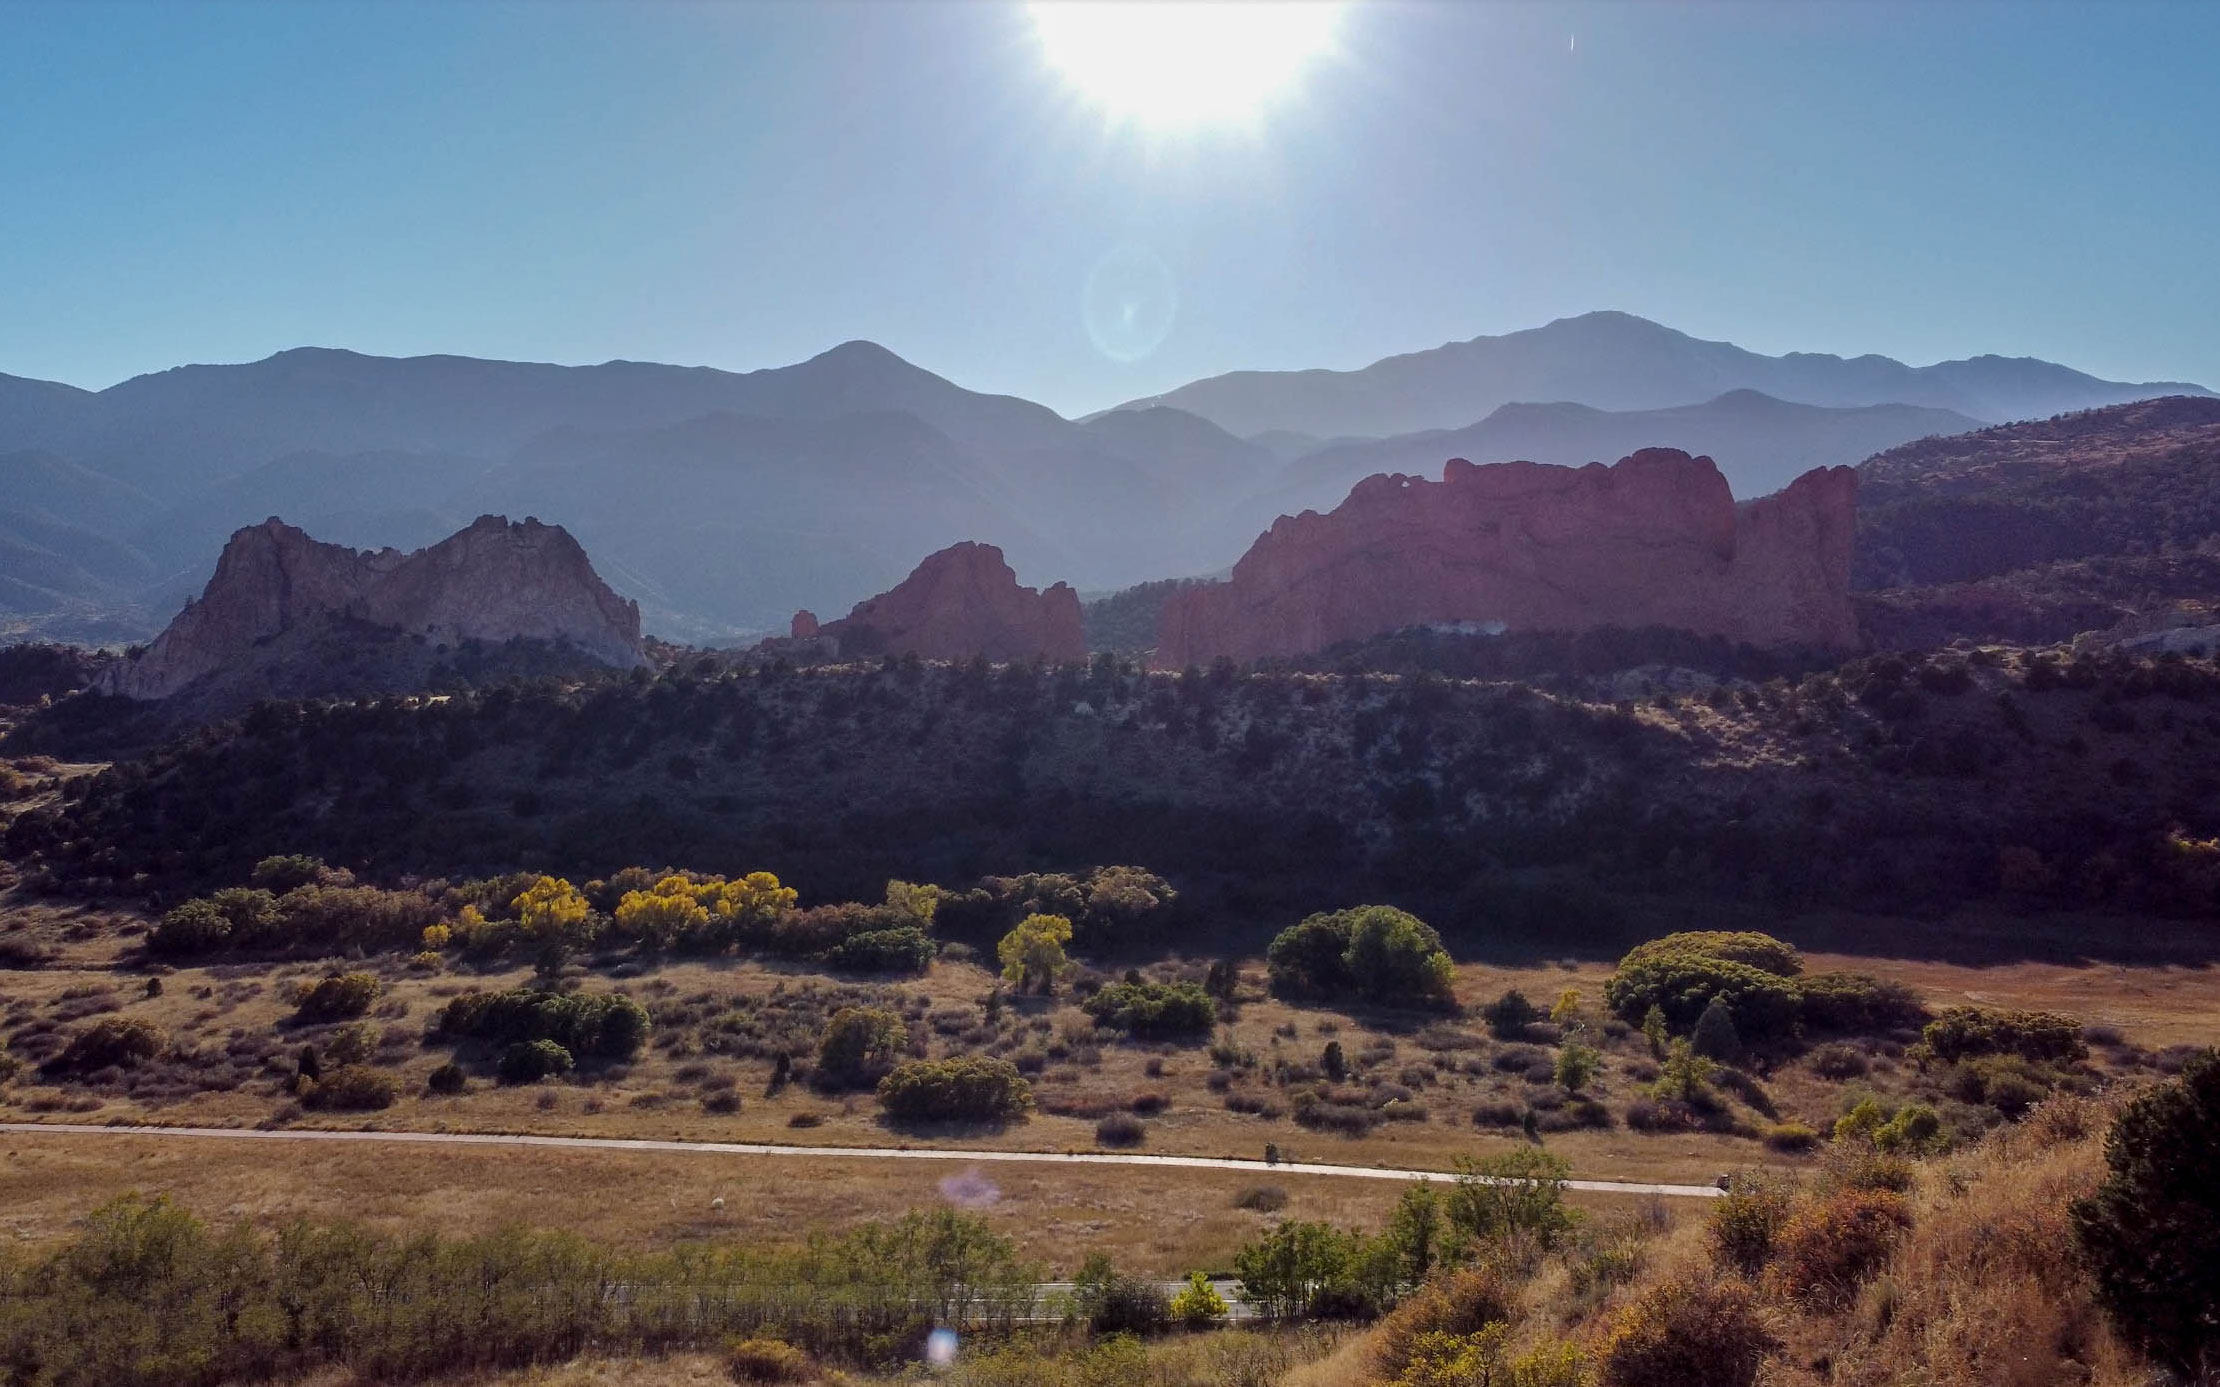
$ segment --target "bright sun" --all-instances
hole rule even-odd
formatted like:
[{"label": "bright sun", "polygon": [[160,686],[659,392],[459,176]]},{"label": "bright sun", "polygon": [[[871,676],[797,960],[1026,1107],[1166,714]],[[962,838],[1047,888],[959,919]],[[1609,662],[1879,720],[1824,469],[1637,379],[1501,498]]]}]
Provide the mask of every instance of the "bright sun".
[{"label": "bright sun", "polygon": [[1250,119],[1311,60],[1331,50],[1341,5],[1321,0],[1036,0],[1028,7],[1049,61],[1087,98],[1114,116],[1161,127]]}]

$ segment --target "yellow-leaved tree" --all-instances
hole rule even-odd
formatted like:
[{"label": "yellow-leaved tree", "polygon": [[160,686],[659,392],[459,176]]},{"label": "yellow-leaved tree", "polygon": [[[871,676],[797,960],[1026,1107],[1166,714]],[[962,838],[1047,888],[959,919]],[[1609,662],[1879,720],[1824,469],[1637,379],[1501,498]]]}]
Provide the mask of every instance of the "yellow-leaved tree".
[{"label": "yellow-leaved tree", "polygon": [[761,931],[796,905],[799,893],[783,885],[773,873],[757,871],[730,882],[714,879],[714,896],[703,901],[721,925],[720,932],[727,940],[736,941]]},{"label": "yellow-leaved tree", "polygon": [[738,879],[667,874],[646,889],[625,892],[613,913],[619,930],[655,948],[722,949],[761,938],[781,915],[793,909],[799,896],[769,872],[755,872]]},{"label": "yellow-leaved tree", "polygon": [[691,940],[707,928],[711,912],[699,901],[696,884],[681,875],[666,875],[650,889],[626,892],[613,913],[619,931],[656,948],[668,948]]},{"label": "yellow-leaved tree", "polygon": [[1035,987],[1043,993],[1053,993],[1055,982],[1071,968],[1065,947],[1072,939],[1072,925],[1068,919],[1058,915],[1034,914],[1026,918],[1001,939],[997,947],[997,956],[1002,965],[1004,978],[1021,991]]},{"label": "yellow-leaved tree", "polygon": [[511,906],[517,913],[519,935],[537,946],[542,967],[557,966],[568,953],[591,942],[593,932],[589,905],[583,894],[567,880],[543,875],[512,899]]}]

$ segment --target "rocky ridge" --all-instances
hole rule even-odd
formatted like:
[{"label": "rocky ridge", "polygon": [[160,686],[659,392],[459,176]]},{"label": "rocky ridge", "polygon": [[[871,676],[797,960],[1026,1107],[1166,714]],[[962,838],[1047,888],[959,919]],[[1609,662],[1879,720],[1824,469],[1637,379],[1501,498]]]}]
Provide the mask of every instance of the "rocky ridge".
[{"label": "rocky ridge", "polygon": [[619,597],[601,581],[580,545],[561,527],[488,515],[438,544],[408,554],[392,549],[365,551],[320,542],[275,517],[233,534],[207,587],[143,653],[106,670],[96,688],[140,701],[168,699],[210,676],[239,674],[279,637],[336,622],[362,623],[438,647],[523,639],[570,647],[602,664],[625,668],[645,664],[637,605]]},{"label": "rocky ridge", "polygon": [[1187,588],[1165,603],[1156,660],[1163,667],[1299,654],[1409,626],[1469,624],[1480,629],[1578,632],[1603,627],[1670,627],[1755,645],[1847,650],[1858,645],[1858,627],[1847,593],[1858,476],[1851,468],[1815,468],[1775,495],[1738,505],[1712,460],[1669,449],[1644,449],[1611,466],[1567,467],[1521,462],[1481,466],[1452,458],[1439,481],[1389,473],[1366,478],[1333,512],[1282,516],[1236,565],[1229,581]]},{"label": "rocky ridge", "polygon": [[999,548],[966,540],[930,555],[897,587],[857,604],[847,617],[818,625],[808,612],[798,612],[792,626],[795,637],[832,638],[845,655],[914,654],[927,659],[1012,661],[1037,658],[1084,662],[1088,653],[1077,594],[1061,581],[1043,591],[1021,586]]}]

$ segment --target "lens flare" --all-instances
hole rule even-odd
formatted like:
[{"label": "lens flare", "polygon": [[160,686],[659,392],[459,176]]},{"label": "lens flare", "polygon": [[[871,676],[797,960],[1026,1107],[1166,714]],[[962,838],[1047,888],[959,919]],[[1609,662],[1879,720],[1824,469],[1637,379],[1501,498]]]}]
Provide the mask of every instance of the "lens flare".
[{"label": "lens flare", "polygon": [[1141,361],[1155,351],[1169,335],[1177,312],[1179,295],[1174,275],[1162,259],[1142,246],[1123,246],[1110,251],[1090,270],[1082,290],[1082,323],[1091,341],[1106,358],[1122,363]]}]

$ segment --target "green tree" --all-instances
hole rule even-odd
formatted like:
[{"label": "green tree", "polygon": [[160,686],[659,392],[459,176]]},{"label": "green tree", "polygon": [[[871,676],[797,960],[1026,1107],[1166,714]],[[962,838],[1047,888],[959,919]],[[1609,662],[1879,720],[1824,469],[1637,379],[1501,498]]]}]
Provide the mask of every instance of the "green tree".
[{"label": "green tree", "polygon": [[1662,1007],[1654,1004],[1649,1007],[1642,1020],[1641,1030],[1649,1044],[1653,1057],[1662,1060],[1666,1055],[1670,1037],[1667,1019]]},{"label": "green tree", "polygon": [[1345,912],[1315,914],[1277,934],[1267,949],[1267,964],[1273,991],[1298,996],[1332,996],[1348,991],[1353,985],[1344,962],[1351,933]]},{"label": "green tree", "polygon": [[1357,992],[1370,1001],[1400,1005],[1453,1003],[1453,965],[1436,931],[1412,915],[1389,906],[1365,906],[1351,912],[1349,942],[1345,952],[1345,967]]},{"label": "green tree", "polygon": [[1380,1238],[1395,1255],[1399,1283],[1406,1286],[1414,1286],[1424,1281],[1440,1259],[1443,1225],[1442,1197],[1431,1182],[1419,1181],[1405,1188],[1392,1212]]},{"label": "green tree", "polygon": [[1034,914],[1025,918],[998,942],[997,953],[1006,980],[1020,991],[1033,988],[1043,993],[1052,993],[1056,983],[1071,967],[1065,948],[1072,939],[1072,926],[1068,919],[1058,915]]},{"label": "green tree", "polygon": [[1742,1042],[1735,1025],[1733,1010],[1722,996],[1714,996],[1699,1016],[1691,1036],[1691,1046],[1698,1055],[1725,1063],[1734,1063],[1742,1057]]},{"label": "green tree", "polygon": [[1520,990],[1513,987],[1482,1008],[1481,1015],[1491,1032],[1497,1039],[1514,1040],[1524,1038],[1527,1027],[1541,1018],[1541,1013]]},{"label": "green tree", "polygon": [[1495,1241],[1514,1233],[1528,1234],[1548,1248],[1573,1227],[1577,1216],[1564,1205],[1564,1191],[1571,1169],[1566,1159],[1533,1147],[1515,1147],[1489,1159],[1458,1158],[1455,1184],[1447,1200],[1446,1219],[1459,1240],[1468,1245]]},{"label": "green tree", "polygon": [[2105,1149],[2108,1176],[2093,1194],[2076,1202],[2071,1210],[2077,1240],[2095,1276],[2100,1298],[2124,1338],[2181,1375],[2201,1381],[2220,1371],[2220,1050],[2207,1050],[2186,1064],[2180,1076],[2141,1095],[2124,1108],[2108,1133]]},{"label": "green tree", "polygon": [[1189,1273],[1187,1284],[1170,1302],[1169,1313],[1176,1320],[1190,1327],[1203,1327],[1225,1318],[1228,1313],[1228,1306],[1202,1270]]},{"label": "green tree", "polygon": [[1686,1039],[1676,1039],[1670,1043],[1659,1077],[1649,1086],[1652,1096],[1665,1100],[1682,1102],[1697,1107],[1706,1107],[1717,1102],[1708,1085],[1716,1067],[1712,1061],[1696,1052]]},{"label": "green tree", "polygon": [[901,1121],[1000,1121],[1023,1116],[1033,1106],[1030,1086],[1011,1061],[981,1056],[958,1056],[945,1059],[910,1061],[897,1066],[878,1083],[877,1096],[890,1116]]},{"label": "green tree", "polygon": [[1245,1296],[1271,1318],[1288,1318],[1307,1313],[1321,1293],[1347,1277],[1355,1241],[1350,1235],[1325,1223],[1284,1220],[1260,1237],[1240,1248],[1233,1262]]},{"label": "green tree", "polygon": [[1073,1307],[1075,1315],[1098,1334],[1145,1333],[1161,1329],[1171,1314],[1168,1298],[1158,1282],[1119,1272],[1108,1255],[1099,1251],[1088,1254],[1074,1278]]},{"label": "green tree", "polygon": [[1602,1066],[1602,1056],[1599,1050],[1576,1039],[1568,1039],[1560,1046],[1555,1064],[1555,1080],[1566,1092],[1577,1094],[1596,1078]]},{"label": "green tree", "polygon": [[900,1059],[908,1043],[908,1030],[899,1014],[884,1008],[850,1007],[839,1010],[829,1021],[819,1044],[818,1076],[830,1088],[873,1086]]},{"label": "green tree", "polygon": [[1338,1084],[1347,1078],[1347,1066],[1344,1051],[1338,1040],[1330,1040],[1323,1049],[1320,1062],[1322,1070],[1329,1079]]}]

